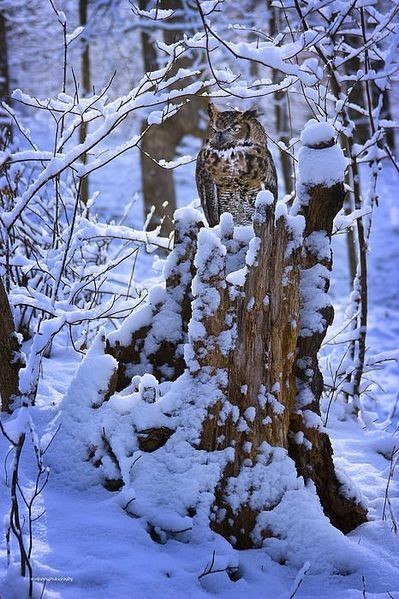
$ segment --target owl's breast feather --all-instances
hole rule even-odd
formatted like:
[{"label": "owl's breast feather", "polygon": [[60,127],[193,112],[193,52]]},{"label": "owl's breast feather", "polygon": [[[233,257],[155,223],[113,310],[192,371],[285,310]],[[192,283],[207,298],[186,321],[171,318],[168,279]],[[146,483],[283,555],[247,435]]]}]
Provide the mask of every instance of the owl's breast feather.
[{"label": "owl's breast feather", "polygon": [[215,149],[209,150],[207,161],[208,169],[216,183],[223,184],[227,182],[231,183],[235,179],[239,180],[248,176],[248,167],[251,154],[242,149],[234,148],[230,148],[226,149]]}]

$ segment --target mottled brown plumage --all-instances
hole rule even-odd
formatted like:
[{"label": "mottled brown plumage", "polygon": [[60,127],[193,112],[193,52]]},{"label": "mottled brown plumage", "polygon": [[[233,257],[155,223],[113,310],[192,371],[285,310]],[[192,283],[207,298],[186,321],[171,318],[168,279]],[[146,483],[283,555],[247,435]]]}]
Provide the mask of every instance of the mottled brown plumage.
[{"label": "mottled brown plumage", "polygon": [[250,110],[244,112],[232,111],[219,112],[212,103],[207,110],[210,118],[208,133],[203,147],[197,157],[196,180],[201,203],[210,227],[218,224],[222,212],[230,212],[233,216],[236,225],[251,224],[257,193],[263,189],[270,190],[275,198],[277,194],[277,174],[271,154],[267,147],[267,139],[264,129],[256,117],[256,111]]}]

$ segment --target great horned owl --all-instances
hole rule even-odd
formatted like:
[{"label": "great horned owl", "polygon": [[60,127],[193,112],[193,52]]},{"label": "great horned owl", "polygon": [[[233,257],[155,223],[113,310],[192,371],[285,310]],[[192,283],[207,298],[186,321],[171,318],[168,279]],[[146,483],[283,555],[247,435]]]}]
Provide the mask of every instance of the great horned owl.
[{"label": "great horned owl", "polygon": [[218,224],[220,216],[223,212],[230,212],[233,216],[235,224],[244,225],[251,223],[257,194],[262,189],[270,190],[276,199],[277,192],[277,174],[271,154],[267,147],[267,139],[264,129],[257,119],[255,110],[219,112],[213,104],[209,104],[208,111],[210,120],[207,138],[197,158],[196,171],[196,181],[201,203],[210,227]]}]

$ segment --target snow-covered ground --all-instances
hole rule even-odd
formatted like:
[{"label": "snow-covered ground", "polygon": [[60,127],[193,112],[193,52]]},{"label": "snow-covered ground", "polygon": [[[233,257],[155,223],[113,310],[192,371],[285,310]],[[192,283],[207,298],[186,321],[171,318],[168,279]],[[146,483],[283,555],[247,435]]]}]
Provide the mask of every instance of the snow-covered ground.
[{"label": "snow-covered ground", "polygon": [[[344,417],[343,405],[335,404],[331,408],[328,423],[337,465],[348,474],[365,499],[369,510],[369,521],[346,537],[324,522],[317,505],[312,505],[309,513],[316,516],[308,521],[290,508],[289,501],[281,512],[282,529],[290,532],[273,547],[266,544],[264,549],[237,552],[221,537],[212,533],[188,542],[171,540],[162,545],[151,539],[142,518],[130,518],[122,508],[120,494],[109,492],[97,484],[79,492],[60,472],[51,477],[38,502],[37,511],[46,510],[35,526],[34,557],[35,577],[47,579],[45,597],[72,599],[117,599],[210,598],[314,598],[337,599],[399,597],[399,534],[396,530],[399,504],[399,467],[389,482],[390,456],[394,447],[399,446],[398,427],[398,363],[390,362],[369,376],[375,381],[364,401],[368,425]],[[396,197],[397,173],[387,165],[380,185],[380,205],[375,211],[370,248],[370,324],[368,334],[368,347],[371,355],[399,347],[399,278],[397,272],[399,252],[399,211]],[[81,360],[63,337],[56,342],[51,359],[45,359],[37,405],[30,410],[39,433],[45,435],[58,412],[58,407],[69,387]],[[97,206],[102,218],[118,219],[135,192],[140,193],[138,155],[126,153],[91,182],[94,189],[97,185],[103,190]],[[336,310],[335,328],[339,329],[349,293],[344,236],[335,238],[335,267],[331,292]],[[0,551],[1,599],[23,599],[25,592],[12,570],[6,574],[6,551],[3,539]],[[193,165],[188,165],[177,172],[179,206],[195,199]],[[22,460],[22,485],[31,486],[34,469],[33,456],[27,451]],[[141,256],[136,272],[140,280],[149,275],[150,256]],[[2,468],[1,518],[6,515],[8,507]],[[132,210],[130,224],[139,224],[141,217],[141,206],[139,200]],[[238,568],[239,580],[231,581],[225,570],[227,566]],[[57,443],[47,453],[49,464],[57,461]],[[0,463],[8,448],[2,438]],[[278,563],[277,554],[285,554],[285,563]],[[310,493],[303,497],[314,503],[314,496]],[[71,461],[75,457],[71,447]]]}]

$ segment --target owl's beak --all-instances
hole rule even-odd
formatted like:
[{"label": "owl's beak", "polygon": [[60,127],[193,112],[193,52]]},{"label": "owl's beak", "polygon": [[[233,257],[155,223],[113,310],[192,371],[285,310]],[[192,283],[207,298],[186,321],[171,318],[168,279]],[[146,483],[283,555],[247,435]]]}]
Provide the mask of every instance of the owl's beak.
[{"label": "owl's beak", "polygon": [[218,145],[222,145],[226,140],[226,132],[220,131],[216,134],[216,141]]}]

